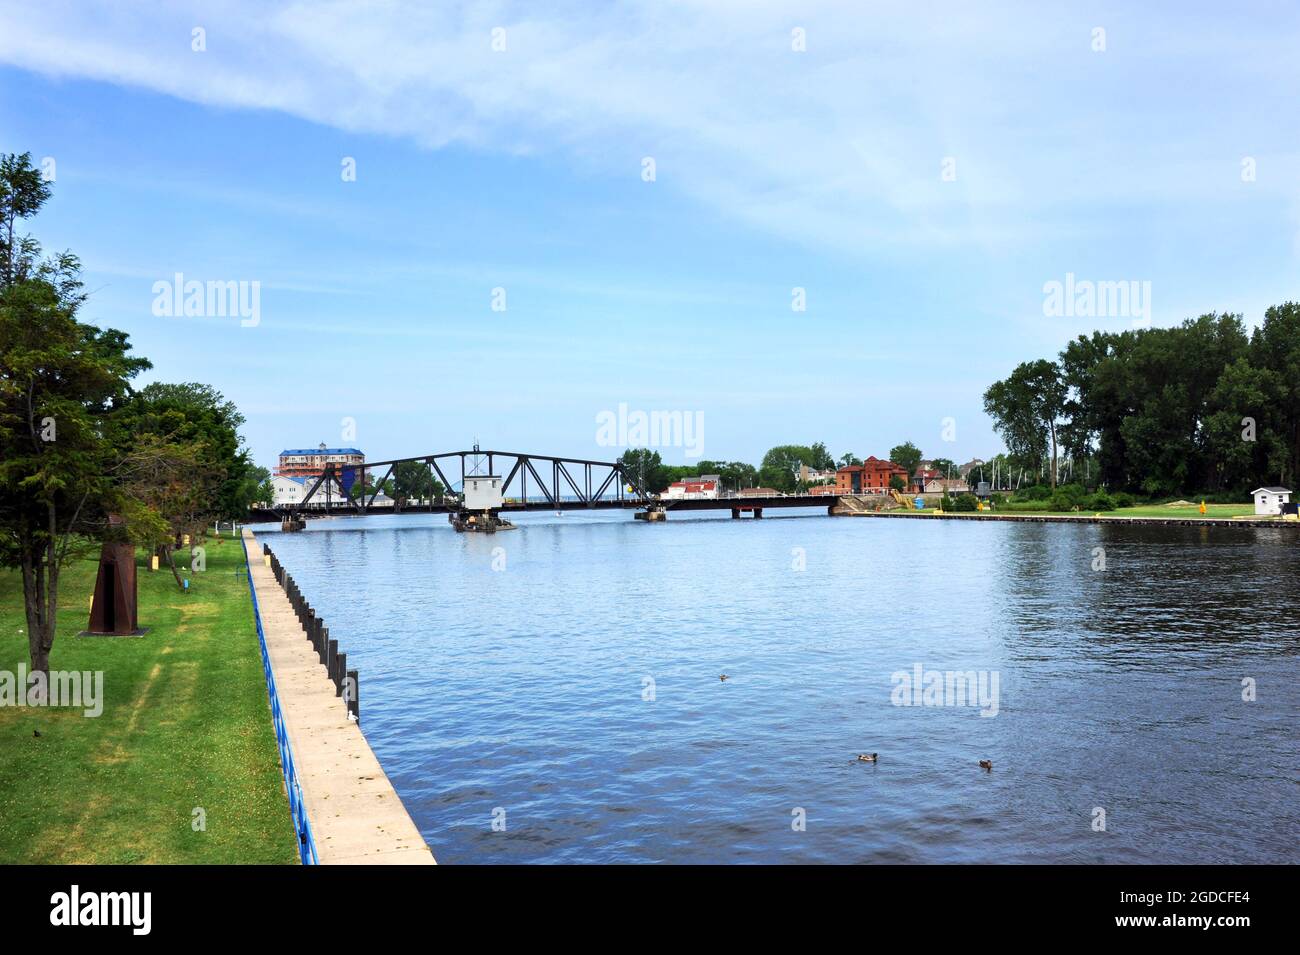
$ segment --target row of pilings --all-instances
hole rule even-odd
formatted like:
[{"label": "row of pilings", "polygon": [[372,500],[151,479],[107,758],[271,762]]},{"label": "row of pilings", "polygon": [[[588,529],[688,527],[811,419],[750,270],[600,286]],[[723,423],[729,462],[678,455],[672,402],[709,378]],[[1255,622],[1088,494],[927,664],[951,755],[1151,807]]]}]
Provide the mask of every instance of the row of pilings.
[{"label": "row of pilings", "polygon": [[322,618],[308,603],[296,583],[267,544],[263,544],[263,555],[268,561],[276,580],[283,588],[297,617],[336,690],[335,695],[343,697],[349,714],[359,723],[359,676],[357,670],[347,670],[346,653],[339,652],[337,640],[331,638]]}]

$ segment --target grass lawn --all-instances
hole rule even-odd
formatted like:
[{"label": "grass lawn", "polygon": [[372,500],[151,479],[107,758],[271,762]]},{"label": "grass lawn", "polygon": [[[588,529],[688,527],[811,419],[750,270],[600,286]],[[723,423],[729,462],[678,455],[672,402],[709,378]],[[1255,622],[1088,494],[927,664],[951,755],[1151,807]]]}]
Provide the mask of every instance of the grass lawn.
[{"label": "grass lawn", "polygon": [[[77,637],[86,626],[96,561],[80,561],[68,567],[62,576],[58,631],[51,654],[52,670],[103,671],[103,713],[87,719],[81,709],[0,707],[0,863],[296,863],[299,857],[281,776],[247,581],[234,573],[244,560],[238,540],[207,540],[207,572],[192,574],[189,593],[180,592],[167,568],[151,573],[142,559],[137,559],[140,625],[151,629],[143,638]],[[19,574],[0,570],[0,670],[14,671],[29,659]],[[199,807],[205,812],[206,831],[195,831],[192,822]]]},{"label": "grass lawn", "polygon": [[1145,505],[1119,509],[1110,513],[1116,516],[1133,517],[1169,517],[1214,518],[1227,519],[1235,517],[1255,517],[1253,502],[1238,504],[1206,504],[1206,515],[1199,514],[1199,503],[1190,506]]},{"label": "grass lawn", "polygon": [[[1175,506],[1154,504],[1120,508],[1107,512],[1100,512],[1102,517],[1229,519],[1236,517],[1255,518],[1253,501],[1240,504],[1206,504],[1206,513],[1201,516],[1198,503]],[[1083,506],[1079,511],[1055,511],[1030,503],[1006,504],[996,509],[995,513],[1012,514],[1041,514],[1091,517],[1098,513]]]}]

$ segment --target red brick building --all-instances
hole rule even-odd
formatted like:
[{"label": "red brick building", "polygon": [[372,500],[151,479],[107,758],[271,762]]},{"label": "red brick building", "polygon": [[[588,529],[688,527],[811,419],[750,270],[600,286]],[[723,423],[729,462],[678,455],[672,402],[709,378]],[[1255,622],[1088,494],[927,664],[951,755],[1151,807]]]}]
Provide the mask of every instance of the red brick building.
[{"label": "red brick building", "polygon": [[888,493],[891,478],[897,476],[902,480],[906,489],[909,479],[906,469],[896,463],[870,456],[860,465],[850,465],[839,468],[836,473],[836,493],[844,494]]}]

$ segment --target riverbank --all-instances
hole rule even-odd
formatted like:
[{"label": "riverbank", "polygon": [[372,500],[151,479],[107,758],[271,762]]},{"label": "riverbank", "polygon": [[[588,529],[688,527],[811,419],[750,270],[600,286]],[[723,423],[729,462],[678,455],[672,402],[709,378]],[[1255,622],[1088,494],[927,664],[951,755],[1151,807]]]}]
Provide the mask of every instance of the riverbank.
[{"label": "riverbank", "polygon": [[[1125,507],[1118,507],[1111,511],[1102,511],[1103,516],[1168,518],[1172,517],[1234,519],[1232,518],[1256,519],[1253,502],[1230,504],[1206,504],[1206,513],[1202,516],[1199,504],[1183,502],[1142,504]],[[1044,506],[1045,502],[1021,502],[1017,503],[1006,503],[998,507],[998,511],[1012,513],[1074,514],[1079,513],[1092,515],[1098,512],[1083,505],[1078,511],[1063,511]]]},{"label": "riverbank", "polygon": [[356,722],[350,719],[346,703],[338,694],[291,603],[251,530],[242,531],[269,663],[277,691],[286,747],[293,759],[295,792],[300,792],[309,824],[311,854],[321,864],[434,865],[432,854]]},{"label": "riverbank", "polygon": [[[189,592],[180,592],[167,569],[152,574],[138,557],[139,622],[150,631],[141,638],[77,637],[85,625],[97,561],[81,560],[66,568],[52,665],[55,669],[103,672],[103,714],[87,719],[81,709],[0,707],[0,863],[294,864],[298,856],[273,733],[260,654],[240,541],[229,537],[206,541],[207,572],[192,574]],[[28,660],[21,580],[16,572],[0,572],[0,670],[14,672]]]},{"label": "riverbank", "polygon": [[1300,522],[1282,520],[1275,518],[1241,518],[1198,516],[1172,513],[1167,516],[1130,516],[1120,511],[1085,513],[986,511],[980,512],[955,512],[927,509],[918,511],[897,509],[888,511],[837,511],[835,516],[897,518],[932,520],[1004,521],[1039,523],[1074,523],[1167,526],[1214,526],[1287,528],[1300,530]]},{"label": "riverbank", "polygon": [[[1247,597],[1288,592],[1293,531],[1165,526],[1090,526],[1005,520],[965,528],[927,518],[874,522],[826,519],[823,510],[733,521],[723,512],[686,514],[650,527],[618,511],[522,513],[509,537],[458,534],[434,515],[373,516],[310,524],[303,534],[260,533],[312,601],[360,673],[362,724],[367,740],[440,863],[1112,863],[1295,862],[1297,813],[1289,776],[1300,675],[1274,600]],[[998,711],[985,717],[977,705],[898,705],[896,673],[914,674],[917,663],[927,671],[998,674]],[[1246,675],[1262,689],[1254,703],[1241,697]],[[1106,833],[1092,828],[1098,805],[1109,814]],[[1098,543],[1105,545],[1106,569],[1093,571]],[[879,751],[877,765],[856,757]]]}]

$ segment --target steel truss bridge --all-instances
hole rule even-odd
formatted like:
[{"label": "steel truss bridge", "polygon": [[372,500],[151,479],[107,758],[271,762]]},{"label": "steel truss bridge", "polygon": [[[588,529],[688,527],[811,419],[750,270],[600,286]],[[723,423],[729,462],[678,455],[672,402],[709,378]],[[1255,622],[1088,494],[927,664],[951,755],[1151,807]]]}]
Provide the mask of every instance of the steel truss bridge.
[{"label": "steel truss bridge", "polygon": [[[503,511],[610,509],[661,509],[666,511],[729,510],[737,517],[744,511],[760,517],[764,508],[825,507],[828,512],[839,502],[835,495],[793,495],[726,497],[711,499],[655,499],[642,489],[639,476],[630,474],[621,462],[605,462],[503,451],[474,449],[346,466],[327,463],[323,472],[310,483],[301,501],[251,510],[251,521],[268,521],[316,515],[354,515],[406,513],[448,513],[462,509],[454,493],[468,477],[489,475],[502,476]],[[438,502],[386,501],[376,506],[378,495],[399,466],[409,464],[427,469],[429,477],[440,482],[449,496]],[[360,483],[361,492],[350,496],[341,495],[338,490]]]}]

